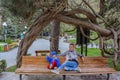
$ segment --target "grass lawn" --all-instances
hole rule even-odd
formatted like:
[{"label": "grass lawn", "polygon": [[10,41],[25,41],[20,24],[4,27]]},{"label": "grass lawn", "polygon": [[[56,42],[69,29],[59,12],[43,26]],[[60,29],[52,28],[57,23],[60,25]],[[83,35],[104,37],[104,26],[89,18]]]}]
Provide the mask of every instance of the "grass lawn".
[{"label": "grass lawn", "polygon": [[6,43],[4,41],[0,41],[0,45],[2,43]]},{"label": "grass lawn", "polygon": [[6,72],[15,72],[16,68],[16,65],[15,65],[13,66],[12,66],[6,69]]},{"label": "grass lawn", "polygon": [[[101,56],[100,51],[98,48],[88,48],[87,56]],[[76,48],[77,51],[80,52],[80,48]],[[83,54],[84,54],[84,53],[83,52]]]},{"label": "grass lawn", "polygon": [[71,43],[76,43],[76,39],[69,39],[68,42]]},{"label": "grass lawn", "polygon": [[[114,59],[110,58],[108,60],[109,65],[111,66],[109,67],[114,67],[113,64],[113,60]],[[118,71],[120,71],[120,60],[119,58],[118,65],[114,68]]]},{"label": "grass lawn", "polygon": [[70,43],[76,43],[76,39],[72,39],[67,41]]},{"label": "grass lawn", "polygon": [[4,50],[4,42],[0,42],[0,52],[3,52]]}]

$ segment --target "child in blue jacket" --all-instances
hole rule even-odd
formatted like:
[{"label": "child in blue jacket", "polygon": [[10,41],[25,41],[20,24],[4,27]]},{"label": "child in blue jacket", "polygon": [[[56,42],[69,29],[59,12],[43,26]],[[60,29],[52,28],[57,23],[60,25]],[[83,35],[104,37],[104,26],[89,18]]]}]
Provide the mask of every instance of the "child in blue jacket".
[{"label": "child in blue jacket", "polygon": [[46,59],[50,64],[48,65],[48,69],[54,69],[56,66],[58,68],[61,64],[60,65],[60,61],[58,57],[57,56],[57,52],[55,51],[52,52],[47,54]]}]

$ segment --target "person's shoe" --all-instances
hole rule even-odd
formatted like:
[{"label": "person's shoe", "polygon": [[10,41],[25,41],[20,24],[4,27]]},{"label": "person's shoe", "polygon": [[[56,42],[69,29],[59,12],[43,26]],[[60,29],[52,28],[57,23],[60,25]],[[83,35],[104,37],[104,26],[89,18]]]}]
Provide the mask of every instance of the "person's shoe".
[{"label": "person's shoe", "polygon": [[56,74],[59,74],[60,73],[59,70],[52,70],[50,71]]},{"label": "person's shoe", "polygon": [[81,70],[78,66],[76,70],[76,71],[80,73],[81,71]]},{"label": "person's shoe", "polygon": [[57,70],[59,68],[55,67],[54,66],[54,70]]}]

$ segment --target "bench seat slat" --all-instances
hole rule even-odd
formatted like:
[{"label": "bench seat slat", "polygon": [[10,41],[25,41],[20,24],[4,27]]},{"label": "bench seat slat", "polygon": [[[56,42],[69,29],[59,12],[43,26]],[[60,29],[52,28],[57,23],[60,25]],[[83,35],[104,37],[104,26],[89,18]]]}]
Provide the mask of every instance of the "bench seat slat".
[{"label": "bench seat slat", "polygon": [[92,68],[102,68],[109,67],[105,64],[94,64],[90,63],[92,64],[79,64],[79,67],[82,68],[87,68],[85,67],[89,68],[87,67]]},{"label": "bench seat slat", "polygon": [[[114,69],[110,68],[81,68],[81,73],[79,73],[75,71],[61,71],[60,75],[61,74],[69,74],[73,75],[80,74],[78,75],[82,74],[86,74],[84,73],[89,74],[94,74],[92,73],[97,74],[109,73],[113,73],[116,71]],[[51,74],[50,70],[46,68],[36,68],[38,67],[34,68],[28,67],[30,68],[26,67],[28,68],[21,68],[17,69],[17,72],[15,73],[24,73],[29,74],[30,73],[34,75],[37,73],[40,74],[42,73],[49,74],[47,73]]]},{"label": "bench seat slat", "polygon": [[[80,72],[105,72],[107,71],[110,72],[108,71],[113,72],[116,71],[112,68],[81,68],[82,71]],[[50,70],[46,68],[40,67],[22,67],[24,68],[19,68],[16,70],[23,71],[35,71],[33,70],[40,72],[38,71],[42,71],[47,72],[45,71],[50,72]],[[70,71],[65,71],[68,72]]]},{"label": "bench seat slat", "polygon": [[[109,67],[107,65],[103,64],[83,64],[81,65],[80,63],[79,67],[82,68],[89,68],[87,67],[92,68],[102,68]],[[41,68],[42,67],[47,68],[47,65],[49,64],[46,65],[22,65],[22,67],[36,67],[37,66],[39,68],[40,67]]]}]

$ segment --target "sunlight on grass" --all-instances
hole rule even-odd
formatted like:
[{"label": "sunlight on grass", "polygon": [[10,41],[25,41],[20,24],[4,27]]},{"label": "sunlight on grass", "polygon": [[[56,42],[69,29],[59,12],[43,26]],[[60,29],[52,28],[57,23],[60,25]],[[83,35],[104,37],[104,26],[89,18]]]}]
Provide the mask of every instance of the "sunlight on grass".
[{"label": "sunlight on grass", "polygon": [[[99,48],[88,48],[88,53],[87,51],[88,56],[101,56]],[[80,48],[76,48],[76,49],[80,54],[81,49],[80,51]],[[82,54],[85,54],[85,50],[84,53]]]},{"label": "sunlight on grass", "polygon": [[[113,64],[113,59],[111,58],[109,58],[108,61],[110,67],[114,67]],[[118,71],[120,71],[120,60],[119,58],[118,65],[114,68]]]},{"label": "sunlight on grass", "polygon": [[72,39],[67,41],[70,43],[76,43],[76,39]]}]

